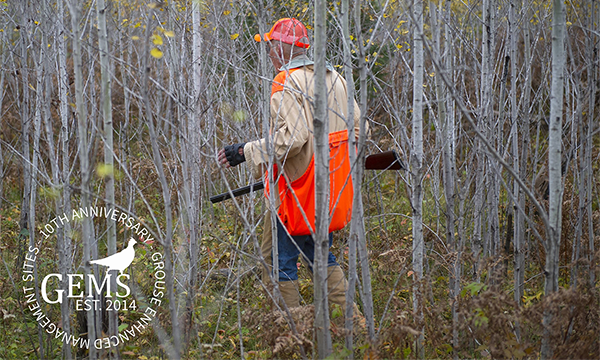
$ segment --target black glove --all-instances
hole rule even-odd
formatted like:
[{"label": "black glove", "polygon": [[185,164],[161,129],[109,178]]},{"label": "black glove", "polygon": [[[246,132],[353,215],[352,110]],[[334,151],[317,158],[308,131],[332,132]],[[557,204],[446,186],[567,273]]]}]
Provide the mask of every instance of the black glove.
[{"label": "black glove", "polygon": [[237,143],[239,144],[229,145],[224,147],[225,154],[230,166],[236,166],[246,161],[245,155],[244,154],[239,154],[239,149],[242,148],[242,153],[243,153],[243,148],[245,144],[246,143]]}]

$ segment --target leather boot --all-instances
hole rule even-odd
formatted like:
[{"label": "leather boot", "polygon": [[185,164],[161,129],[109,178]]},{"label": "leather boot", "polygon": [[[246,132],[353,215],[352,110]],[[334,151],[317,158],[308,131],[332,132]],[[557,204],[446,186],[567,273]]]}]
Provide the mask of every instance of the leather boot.
[{"label": "leather boot", "polygon": [[344,275],[343,271],[340,266],[329,266],[328,269],[327,285],[328,291],[328,298],[330,304],[336,304],[340,306],[342,310],[342,314],[345,314],[346,305],[346,301],[347,281]]},{"label": "leather boot", "polygon": [[298,281],[296,280],[294,281],[282,281],[278,283],[281,294],[288,308],[292,308],[300,306],[299,302]]},{"label": "leather boot", "polygon": [[[328,297],[330,304],[336,304],[340,306],[342,311],[342,318],[345,318],[346,312],[346,293],[348,286],[347,281],[340,266],[328,267]],[[365,319],[362,313],[356,304],[357,303],[353,303],[353,317],[357,320],[359,325],[364,329],[365,327]]]}]

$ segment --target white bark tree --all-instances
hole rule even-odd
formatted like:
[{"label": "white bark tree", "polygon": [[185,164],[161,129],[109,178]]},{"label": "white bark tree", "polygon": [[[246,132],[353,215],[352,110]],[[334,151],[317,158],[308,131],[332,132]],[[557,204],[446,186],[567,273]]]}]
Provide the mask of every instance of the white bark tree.
[{"label": "white bark tree", "polygon": [[[362,14],[361,2],[357,2],[354,7],[354,19],[357,49],[358,56],[357,63],[359,74],[359,97],[358,102],[361,115],[360,123],[361,135],[365,135],[365,125],[368,107],[368,96],[367,77],[369,70],[366,61],[367,52],[370,46],[371,40],[366,38],[362,32],[361,18]],[[362,287],[361,288],[361,297],[363,304],[363,312],[366,320],[367,332],[370,339],[374,339],[375,334],[374,319],[374,310],[369,258],[366,240],[366,236],[364,237],[358,236],[357,250],[358,260],[361,270]],[[359,145],[362,140],[359,139]],[[354,226],[360,226],[358,223]]]},{"label": "white bark tree", "polygon": [[[107,23],[106,19],[107,5],[104,0],[97,0],[96,4],[98,28],[98,44],[100,61],[101,79],[101,99],[103,123],[104,155],[104,164],[109,170],[104,178],[105,182],[105,200],[108,209],[115,209],[115,175],[113,152],[114,152],[113,129],[112,102],[110,55],[109,49]],[[116,228],[116,223],[110,219],[106,221],[107,231],[106,235],[107,243],[108,255],[115,254],[117,249]],[[114,336],[118,334],[118,314],[114,311],[108,311],[108,336]],[[116,288],[116,279],[111,277],[111,288]],[[115,356],[119,357],[117,348]]]},{"label": "white bark tree", "polygon": [[[59,138],[60,151],[57,157],[61,165],[60,180],[57,184],[62,190],[61,203],[57,213],[71,213],[71,191],[69,184],[71,160],[68,140],[71,132],[70,120],[69,97],[69,81],[67,73],[67,55],[66,51],[67,45],[64,33],[66,26],[64,18],[65,14],[64,1],[57,1],[57,34],[56,38],[57,46],[57,54],[56,59],[58,70],[57,78],[58,86],[58,95],[60,103],[59,110],[61,124]],[[59,271],[63,277],[61,287],[64,292],[68,291],[68,285],[67,274],[71,272],[72,255],[71,226],[67,221],[64,225],[62,234],[59,234],[57,246],[59,257]],[[70,301],[68,300],[61,302],[61,318],[63,326],[63,330],[67,333],[71,333],[70,308]],[[64,346],[62,352],[64,358],[70,360],[72,356],[71,348]]]},{"label": "white bark tree", "polygon": [[155,122],[154,110],[151,104],[150,97],[150,70],[149,63],[152,59],[150,53],[150,35],[152,30],[156,25],[156,11],[152,11],[148,16],[145,32],[146,49],[143,54],[141,72],[141,88],[143,109],[146,122],[148,126],[153,163],[156,170],[161,188],[162,198],[164,203],[165,225],[164,235],[161,233],[161,240],[164,250],[164,254],[166,278],[166,291],[169,302],[169,309],[171,321],[173,353],[170,355],[179,358],[181,353],[181,330],[179,324],[179,320],[178,305],[175,292],[175,280],[173,254],[173,216],[172,207],[171,188],[168,182],[164,165],[164,159],[159,144],[159,136]]},{"label": "white bark tree", "polygon": [[314,29],[315,68],[314,99],[314,117],[313,124],[314,132],[315,194],[315,249],[313,269],[314,287],[315,323],[318,354],[318,358],[326,358],[332,351],[332,342],[329,327],[329,316],[327,290],[327,265],[329,249],[329,239],[328,235],[329,221],[329,142],[328,103],[327,98],[325,57],[326,53],[326,2],[322,0],[315,0]]},{"label": "white bark tree", "polygon": [[[348,287],[346,295],[346,300],[345,327],[347,332],[345,342],[345,347],[351,351],[350,358],[353,358],[353,306],[355,299],[355,291],[357,279],[357,248],[358,236],[360,236],[360,227],[354,225],[360,221],[364,233],[363,213],[357,211],[358,204],[362,207],[361,195],[356,196],[357,191],[360,195],[360,186],[356,183],[359,178],[352,176],[355,196],[354,199],[350,236],[348,242]],[[343,41],[344,51],[344,69],[345,79],[347,83],[348,97],[347,101],[348,105],[348,112],[346,115],[346,119],[349,135],[350,161],[358,171],[359,166],[356,162],[358,154],[351,150],[355,149],[354,142],[355,137],[354,130],[354,92],[355,94],[351,49],[351,45],[349,17],[350,8],[348,0],[343,0],[341,8]],[[360,6],[360,1],[353,6]]]},{"label": "white bark tree", "polygon": [[[563,1],[553,0],[552,41],[552,76],[550,102],[549,137],[548,152],[549,199],[548,215],[549,225],[547,231],[545,269],[545,292],[547,296],[554,292],[558,291],[559,269],[559,253],[561,237],[562,211],[562,197],[563,193],[562,182],[562,128],[565,56],[566,58],[564,43],[566,29],[565,6]],[[544,326],[544,337],[542,341],[541,354],[541,359],[548,359],[552,357],[553,349],[550,338],[550,329],[553,316],[553,312],[547,309],[544,314],[543,322]]]},{"label": "white bark tree", "polygon": [[[80,20],[80,13],[79,4],[72,0],[68,1],[71,19],[73,57],[73,69],[75,81],[75,103],[77,111],[77,124],[78,156],[80,171],[80,191],[81,207],[88,208],[90,204],[90,190],[89,186],[91,174],[88,150],[88,119],[87,108],[84,98],[84,91],[82,62],[82,58]],[[82,220],[82,230],[81,235],[83,246],[83,261],[84,276],[86,280],[85,288],[91,288],[91,284],[88,276],[91,272],[89,262],[91,260],[92,250],[93,232],[91,218],[87,217]],[[95,312],[89,310],[86,315],[87,317],[87,337],[91,343],[96,340],[97,336],[95,322]],[[90,358],[96,358],[98,355],[96,348],[90,346],[89,353]]]},{"label": "white bark tree", "polygon": [[596,127],[595,110],[597,67],[597,52],[594,46],[595,42],[595,34],[590,32],[597,29],[597,14],[596,10],[597,4],[597,0],[592,0],[590,6],[591,7],[588,20],[588,28],[589,30],[587,40],[587,63],[588,99],[587,124],[584,144],[585,144],[585,167],[584,175],[586,183],[586,202],[588,246],[589,272],[589,283],[591,287],[595,286],[596,277],[595,242],[594,226],[592,205],[593,201],[593,169],[592,165],[593,149],[593,136]]},{"label": "white bark tree", "polygon": [[417,329],[420,333],[416,342],[416,356],[420,358],[424,357],[424,324],[423,309],[424,297],[422,284],[423,276],[424,247],[423,226],[423,163],[424,159],[423,142],[423,75],[424,61],[423,38],[423,0],[413,0],[413,18],[415,22],[413,36],[413,94],[412,129],[411,178],[412,195],[411,200],[413,215],[412,233],[413,237],[413,252],[412,256],[413,262],[413,311],[416,319]]}]

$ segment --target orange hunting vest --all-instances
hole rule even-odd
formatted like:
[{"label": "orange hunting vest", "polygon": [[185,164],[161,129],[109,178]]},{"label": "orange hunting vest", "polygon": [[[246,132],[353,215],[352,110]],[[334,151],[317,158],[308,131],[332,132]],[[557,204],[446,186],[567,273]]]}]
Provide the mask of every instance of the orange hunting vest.
[{"label": "orange hunting vest", "polygon": [[[308,167],[301,177],[289,183],[283,174],[278,174],[277,166],[274,166],[274,177],[278,189],[280,204],[277,212],[280,220],[291,235],[309,235],[315,228],[315,172],[313,155]],[[348,130],[343,130],[329,134],[330,161],[329,165],[330,179],[330,192],[329,211],[330,219],[329,232],[341,229],[351,220],[353,197],[353,187],[350,172],[350,162],[348,148]],[[283,85],[288,75],[282,71],[273,81],[272,94],[283,89]],[[265,186],[265,196],[269,195],[268,173],[266,173],[264,182]]]}]

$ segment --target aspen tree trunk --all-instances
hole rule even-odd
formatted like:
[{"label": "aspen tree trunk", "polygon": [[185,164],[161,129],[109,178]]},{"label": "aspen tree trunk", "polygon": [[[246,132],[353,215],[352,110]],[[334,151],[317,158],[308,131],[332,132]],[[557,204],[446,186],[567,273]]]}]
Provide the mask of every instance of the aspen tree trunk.
[{"label": "aspen tree trunk", "polygon": [[[443,137],[443,129],[445,118],[445,105],[442,96],[441,80],[438,76],[434,78],[435,88],[435,101],[437,105],[437,118],[434,114],[433,118],[435,131],[436,151],[444,148]],[[432,38],[432,48],[434,56],[442,57],[440,40],[441,34],[441,26],[438,12],[440,12],[436,4],[428,0],[428,6],[430,17],[430,22]],[[435,204],[441,204],[440,185],[440,176],[443,175],[443,155],[442,158],[442,166],[441,175],[439,170],[440,166],[438,162],[440,157],[436,156],[434,162],[431,167],[432,175],[432,191]],[[435,232],[440,233],[440,212],[441,206],[435,206],[436,216]],[[443,7],[442,3],[439,5]]]},{"label": "aspen tree trunk", "polygon": [[[490,157],[487,157],[489,172],[487,175],[487,180],[488,184],[487,189],[487,205],[488,227],[487,240],[489,252],[496,257],[500,255],[500,239],[499,216],[499,200],[500,186],[499,179],[501,170],[498,161]],[[504,108],[504,99],[505,91],[500,91],[499,111],[500,115],[497,122],[494,121],[493,110],[493,97],[491,100],[488,121],[489,138],[497,150],[502,142],[501,126],[497,125],[504,122],[504,118],[502,112]],[[495,38],[493,35],[496,30],[496,14],[498,5],[497,0],[490,0],[490,11],[492,32],[490,56],[493,62],[495,52]],[[490,69],[490,95],[493,84],[493,63],[492,61]],[[507,82],[504,81],[504,88]]]},{"label": "aspen tree trunk", "polygon": [[[509,43],[511,75],[510,107],[511,137],[511,149],[513,160],[513,167],[515,171],[521,177],[524,172],[519,170],[522,163],[519,156],[520,151],[519,146],[523,143],[519,137],[518,113],[517,104],[517,72],[516,68],[517,60],[517,53],[516,38],[518,33],[515,16],[517,0],[511,0],[509,11]],[[513,237],[514,261],[514,297],[517,304],[520,305],[523,294],[522,280],[524,277],[524,264],[522,254],[522,247],[524,233],[522,228],[524,225],[522,212],[518,210],[517,205],[522,203],[521,199],[523,196],[517,181],[513,180],[513,198],[514,204],[509,202],[510,209],[514,214]],[[529,106],[526,102],[523,106]],[[527,128],[530,125],[526,124]]]},{"label": "aspen tree trunk", "polygon": [[[78,130],[77,135],[78,141],[81,184],[81,207],[88,208],[90,204],[89,186],[90,174],[90,168],[88,156],[88,141],[87,112],[84,100],[84,94],[82,66],[82,59],[79,23],[80,19],[78,5],[74,0],[68,1],[71,17],[71,22],[73,41],[73,68],[75,80],[75,94],[77,114],[77,124]],[[90,266],[89,264],[93,239],[91,218],[83,218],[82,223],[83,263],[85,282],[86,288],[90,288],[91,284],[88,275],[90,272]],[[87,337],[92,344],[97,339],[94,312],[89,310],[87,313]],[[89,351],[89,355],[90,359],[95,359],[98,355],[95,347],[90,346]]]},{"label": "aspen tree trunk", "polygon": [[454,146],[453,136],[454,134],[454,127],[453,120],[448,116],[443,124],[443,155],[444,192],[446,200],[445,212],[446,220],[446,239],[454,256],[452,266],[452,272],[449,283],[450,297],[452,312],[453,346],[455,350],[454,357],[458,357],[456,350],[459,346],[458,329],[458,298],[460,283],[460,250],[455,237],[455,188],[454,181],[455,177]]},{"label": "aspen tree trunk", "polygon": [[422,112],[423,100],[423,69],[424,63],[423,40],[423,0],[413,0],[413,17],[415,21],[415,27],[413,35],[413,46],[414,52],[413,65],[414,69],[413,92],[413,110],[412,125],[413,147],[411,157],[411,168],[413,227],[412,231],[413,239],[413,294],[413,310],[417,326],[417,330],[421,332],[416,342],[416,357],[424,358],[424,329],[423,304],[424,298],[422,289],[424,251],[423,224],[422,214],[423,192],[422,186],[423,174],[423,116]]},{"label": "aspen tree trunk", "polygon": [[[588,233],[588,237],[589,281],[590,286],[592,289],[595,285],[596,263],[595,258],[595,240],[592,203],[593,195],[593,185],[592,181],[593,177],[592,157],[593,147],[593,137],[595,125],[594,113],[595,109],[596,89],[596,73],[597,53],[594,47],[595,41],[595,35],[588,32],[587,58],[588,56],[587,73],[589,98],[588,103],[588,113],[587,133],[585,137],[585,174],[587,198]],[[596,30],[596,0],[592,0],[590,15],[588,22],[590,30]]]},{"label": "aspen tree trunk", "polygon": [[[561,143],[562,135],[562,124],[565,58],[564,38],[566,29],[565,10],[564,2],[560,0],[553,0],[552,41],[552,76],[550,102],[549,139],[548,152],[549,186],[549,226],[547,230],[545,276],[545,292],[546,296],[558,290],[559,262],[559,252],[561,235],[562,180],[562,173],[561,169],[562,153]],[[541,354],[542,359],[552,358],[553,350],[550,337],[550,330],[553,314],[550,310],[545,310],[543,319],[544,329],[544,336],[542,341]]]},{"label": "aspen tree trunk", "polygon": [[[531,53],[529,22],[524,20],[523,25],[525,77],[524,85],[522,89],[523,97],[523,110],[521,113],[522,125],[520,129],[522,136],[520,141],[521,147],[520,168],[520,177],[524,182],[527,176],[530,139],[530,114],[532,106],[530,103],[531,93],[531,66],[532,62]],[[524,293],[525,257],[525,219],[526,213],[521,213],[515,220],[515,227],[518,227],[519,233],[515,232],[514,253],[515,260],[514,285],[515,285],[514,298],[518,306],[521,305]],[[525,211],[526,205],[524,192],[519,187],[519,196],[518,200],[520,211]],[[521,8],[529,15],[528,5],[523,1]]]},{"label": "aspen tree trunk", "polygon": [[322,0],[315,0],[314,35],[315,62],[314,107],[314,118],[313,122],[315,151],[314,155],[315,171],[315,201],[316,205],[315,216],[315,252],[313,269],[314,283],[315,323],[318,353],[318,357],[322,359],[328,356],[332,351],[332,342],[329,330],[329,317],[327,293],[327,261],[329,249],[328,233],[329,221],[329,154],[328,135],[329,131],[325,60],[326,48],[326,2]]},{"label": "aspen tree trunk", "polygon": [[[374,329],[371,282],[366,247],[366,239],[364,223],[364,212],[361,193],[364,164],[364,153],[366,137],[366,113],[361,111],[360,115],[358,143],[354,143],[356,138],[354,121],[355,113],[355,93],[352,60],[350,46],[349,15],[350,11],[348,0],[342,2],[342,19],[345,73],[345,77],[347,84],[347,94],[348,112],[346,118],[349,135],[350,161],[352,165],[352,177],[354,197],[352,220],[350,228],[349,248],[348,252],[349,260],[348,289],[346,295],[346,312],[345,317],[347,334],[346,339],[346,347],[351,351],[353,347],[353,315],[356,283],[358,279],[357,268],[357,249],[361,249],[361,266],[363,270],[365,307],[368,308],[369,318],[367,325],[370,339],[374,339]],[[360,11],[361,1],[354,4],[356,12]],[[362,41],[359,34],[357,44],[362,48]],[[365,64],[362,62],[361,73],[364,77]],[[362,106],[366,99],[361,99]],[[352,351],[349,358],[353,358]]]},{"label": "aspen tree trunk", "polygon": [[[448,58],[448,54],[442,52],[441,39],[441,26],[444,16],[437,13],[441,12],[436,3],[430,0],[429,2],[430,20],[432,32],[432,39],[433,55],[438,57],[438,61],[441,67],[443,60]],[[434,79],[435,80],[436,100],[438,113],[439,125],[444,124],[446,115],[445,90],[443,83],[438,70]],[[439,136],[441,139],[441,134],[437,129],[440,126],[436,126],[436,140]],[[444,143],[442,143],[441,148],[444,148]],[[444,48],[445,51],[449,50]]]},{"label": "aspen tree trunk", "polygon": [[[35,74],[36,76],[35,89],[36,96],[35,101],[35,107],[33,119],[33,146],[31,160],[31,165],[30,177],[31,179],[29,196],[30,196],[28,213],[29,247],[36,247],[36,241],[35,221],[36,211],[36,202],[38,187],[38,166],[40,162],[40,145],[42,108],[44,101],[44,79],[45,75],[42,63],[45,56],[45,51],[44,46],[40,46],[39,52],[38,56],[34,56],[33,61],[35,65]],[[43,342],[44,338],[44,330],[38,325],[38,336],[41,358],[47,356],[45,347]],[[34,269],[34,280],[36,289],[35,291],[38,302],[41,300],[39,296],[37,283],[38,279],[38,271],[37,266]],[[42,29],[41,40],[41,45],[46,42],[46,33]],[[29,91],[29,87],[24,87],[24,91]],[[27,61],[27,54],[25,53],[24,61]],[[22,29],[27,30],[26,24]],[[32,39],[28,39],[32,44]],[[31,150],[27,148],[27,153]],[[27,85],[32,86],[28,83]]]},{"label": "aspen tree trunk", "polygon": [[[488,178],[489,182],[488,191],[488,209],[489,213],[488,230],[491,236],[492,248],[491,252],[495,259],[500,259],[502,255],[500,236],[499,215],[499,179],[501,170],[496,160],[488,157],[491,171]],[[502,76],[500,82],[500,88],[498,104],[498,121],[491,120],[488,129],[490,129],[489,136],[497,150],[501,149],[503,142],[503,134],[502,130],[506,121],[505,108],[505,97],[508,91],[507,88],[508,76],[510,65],[510,55],[506,55],[506,53],[510,54],[510,45],[508,49],[504,49]],[[499,269],[505,274],[508,263],[506,258],[501,266],[499,261],[493,269]],[[507,225],[512,222],[513,212],[509,205],[507,212]],[[509,241],[513,233],[507,229],[506,235]],[[509,35],[508,43],[510,44],[510,34]],[[509,6],[509,15],[510,13],[510,4]],[[506,149],[502,153],[506,153]]]},{"label": "aspen tree trunk", "polygon": [[[29,16],[26,12],[29,3],[25,2],[22,6],[20,27],[22,28],[20,40],[20,48],[14,51],[20,51],[20,64],[15,65],[15,73],[21,72],[21,95],[22,101],[20,105],[21,127],[20,139],[23,187],[23,191],[19,224],[20,231],[19,238],[19,242],[22,247],[24,252],[25,244],[31,230],[29,222],[29,216],[31,193],[32,172],[30,150],[30,132],[31,126],[29,108],[30,99],[29,78],[29,71],[27,49],[28,45],[26,36],[28,35],[27,17]],[[44,357],[42,340],[40,337],[40,357]],[[18,94],[19,85],[16,81],[16,93]],[[16,69],[20,65],[19,70]],[[37,333],[41,333],[41,329]]]},{"label": "aspen tree trunk", "polygon": [[[66,53],[66,40],[63,32],[66,27],[64,20],[65,13],[64,8],[64,1],[57,1],[57,9],[57,53],[58,72],[57,79],[60,104],[59,111],[61,122],[60,134],[59,138],[60,146],[60,156],[57,156],[57,161],[61,162],[60,184],[62,191],[60,209],[56,209],[58,214],[64,213],[71,214],[71,191],[69,186],[70,164],[69,144],[68,139],[71,132],[69,124],[69,115],[70,113],[68,95],[69,89],[69,81],[67,72]],[[59,271],[63,279],[60,285],[65,294],[68,290],[68,283],[67,274],[71,272],[71,256],[72,252],[71,229],[70,223],[67,222],[62,229],[62,236],[58,236]],[[61,304],[61,318],[63,331],[68,334],[71,334],[70,301],[67,297]],[[62,346],[62,357],[68,360],[72,359],[72,350],[70,346]]]},{"label": "aspen tree trunk", "polygon": [[[464,232],[464,196],[460,197],[460,188],[458,194],[460,202],[459,207],[459,216],[458,239],[454,237],[454,225],[457,220],[454,212],[456,208],[455,199],[457,195],[457,188],[455,182],[457,178],[456,163],[456,135],[455,112],[455,103],[448,89],[444,86],[446,125],[444,129],[446,141],[444,151],[446,160],[445,161],[447,170],[445,176],[448,180],[443,187],[448,189],[446,195],[446,199],[453,199],[447,205],[447,221],[449,230],[447,231],[452,237],[453,250],[456,254],[454,265],[453,284],[451,288],[454,298],[452,310],[453,326],[453,338],[454,358],[458,358],[459,334],[458,327],[459,323],[458,316],[460,287],[462,275],[462,261]],[[445,64],[446,70],[449,75],[451,80],[455,80],[454,65],[454,50],[453,33],[450,27],[452,16],[451,0],[445,0],[445,53],[446,51]]]},{"label": "aspen tree trunk", "polygon": [[200,150],[200,119],[201,115],[200,100],[202,88],[201,58],[202,54],[202,43],[200,19],[201,15],[198,3],[194,3],[192,10],[192,25],[193,29],[192,40],[193,93],[189,102],[192,106],[187,121],[186,140],[181,142],[184,180],[185,212],[188,224],[189,248],[189,268],[188,275],[189,279],[187,301],[187,313],[186,345],[188,345],[193,331],[194,303],[198,278],[198,243],[199,233],[198,218],[200,179],[200,162],[201,157]]},{"label": "aspen tree trunk", "polygon": [[[89,107],[89,112],[86,119],[88,135],[88,145],[87,154],[89,171],[88,184],[88,190],[93,189],[92,178],[96,156],[96,145],[97,132],[102,129],[97,126],[99,117],[97,93],[98,88],[95,86],[84,86],[88,91],[84,91],[84,99],[94,105]],[[88,83],[88,78],[94,73],[96,58],[87,56],[85,64],[88,66],[86,74],[83,67],[84,62],[83,53],[91,54],[97,48],[87,41],[82,43],[82,74],[86,75],[84,84]],[[93,219],[90,219],[90,232],[92,241],[90,241],[90,255],[91,259],[99,259],[97,235],[94,226]],[[103,315],[102,310],[99,308],[94,311],[94,320],[95,332],[98,338],[102,337],[103,327],[102,329]],[[93,265],[93,273],[98,283],[103,273],[101,266]],[[99,357],[106,357],[105,351],[101,349],[98,350]],[[90,205],[94,202],[91,192],[88,197]],[[94,295],[94,299],[99,300],[102,295]],[[90,7],[90,17],[93,11]]]},{"label": "aspen tree trunk", "polygon": [[[445,104],[442,95],[441,79],[438,76],[434,78],[435,102],[437,106],[437,115],[432,115],[435,131],[435,147],[436,151],[444,148],[443,137],[443,130],[445,118]],[[438,7],[436,3],[428,1],[428,6],[430,20],[433,56],[442,57],[440,40],[441,34],[441,21]],[[433,160],[433,164],[430,168],[432,173],[431,180],[431,185],[434,202],[437,205],[441,204],[441,196],[440,192],[443,173],[443,157],[435,156]],[[440,233],[440,214],[441,206],[435,206],[435,225],[434,232]],[[425,271],[429,270],[427,263],[425,263]],[[443,2],[439,2],[440,7],[443,7]],[[439,161],[442,160],[441,171]]]},{"label": "aspen tree trunk", "polygon": [[[132,50],[132,41],[130,38],[130,32],[126,31],[123,36],[119,37],[119,52],[122,57],[122,65],[120,66],[121,82],[123,101],[123,116],[124,120],[119,124],[118,131],[119,136],[118,141],[119,152],[122,156],[120,167],[126,172],[131,174],[131,157],[127,155],[131,154],[131,148],[129,139],[131,100],[130,94],[128,90],[130,75],[129,76]],[[135,186],[132,181],[121,182],[120,190],[127,195],[127,208],[130,213],[134,213],[134,206]],[[124,20],[122,7],[118,7],[118,15],[119,23],[123,23]],[[126,230],[125,239],[129,238],[129,234]],[[127,39],[125,44],[122,42],[124,37]]]},{"label": "aspen tree trunk", "polygon": [[[480,117],[478,125],[482,130],[487,126],[491,112],[492,103],[493,55],[493,27],[490,0],[483,0],[482,9],[483,24],[482,34],[481,87],[481,92]],[[488,248],[482,239],[482,228],[484,221],[484,194],[486,177],[485,172],[485,166],[486,160],[481,139],[476,139],[477,155],[476,186],[474,200],[474,215],[473,254],[475,259],[474,270],[474,279],[479,283],[481,274],[479,269],[481,257],[486,255],[484,250]]]},{"label": "aspen tree trunk", "polygon": [[[3,209],[3,193],[5,176],[6,172],[4,169],[4,160],[3,147],[0,141],[0,209]],[[4,102],[4,98],[6,94],[5,83],[5,79],[6,71],[2,71],[0,74],[0,109],[2,109]],[[0,66],[4,68],[5,64],[5,58],[6,52],[3,51],[0,55]],[[5,44],[5,32],[0,33],[0,44]],[[2,224],[0,221],[0,233],[2,233]]]},{"label": "aspen tree trunk", "polygon": [[[458,320],[458,296],[460,284],[460,255],[455,236],[455,188],[454,181],[456,177],[454,151],[455,146],[454,137],[454,115],[450,108],[450,98],[440,75],[441,70],[447,74],[451,82],[453,81],[452,60],[453,55],[449,21],[451,14],[450,5],[447,0],[442,5],[445,10],[445,14],[437,14],[441,10],[430,0],[429,5],[431,17],[431,25],[433,37],[433,55],[439,57],[438,62],[444,69],[438,69],[435,75],[436,97],[440,131],[436,130],[436,143],[440,144],[442,155],[443,188],[445,200],[445,207],[444,212],[446,220],[446,241],[449,246],[449,250],[455,255],[452,259],[449,288],[452,318],[452,342],[454,358],[458,358],[457,350],[459,345]],[[440,44],[442,19],[445,24],[445,45],[442,52],[441,43]]]},{"label": "aspen tree trunk", "polygon": [[[450,274],[449,289],[452,317],[452,343],[455,359],[458,359],[459,338],[458,325],[458,312],[461,272],[461,261],[462,249],[455,236],[456,208],[456,187],[455,183],[456,175],[455,142],[455,128],[453,102],[439,74],[436,78],[436,85],[438,96],[438,104],[442,129],[442,142],[443,181],[445,201],[446,233],[446,240],[453,254],[452,273]],[[453,64],[453,44],[450,26],[451,12],[451,5],[449,0],[444,2],[445,14],[445,26],[444,69],[448,76],[452,83],[454,79]],[[443,54],[438,47],[437,54]]]},{"label": "aspen tree trunk", "polygon": [[[272,134],[270,134],[270,95],[271,85],[268,79],[271,78],[268,68],[267,48],[264,41],[259,42],[259,63],[260,73],[262,80],[260,103],[262,122],[262,136],[265,140],[266,153],[268,154],[268,180],[270,189],[276,188],[276,184],[273,176],[274,170],[274,152],[272,148]],[[279,257],[277,235],[277,225],[278,217],[275,209],[277,208],[276,203],[275,193],[271,192],[267,198],[268,204],[265,217],[270,217],[270,222],[272,238],[271,239],[272,254],[271,261],[272,269],[268,269],[268,272],[272,270],[271,285],[273,285],[273,295],[277,300],[281,297],[278,286],[279,272],[278,261]],[[266,23],[268,9],[271,9],[271,1],[268,2],[266,10],[263,1],[258,1],[258,26],[260,35],[266,33],[269,29]],[[261,245],[256,243],[257,250],[260,254]],[[264,224],[269,224],[266,219]]]},{"label": "aspen tree trunk", "polygon": [[[362,208],[360,212],[357,210],[358,206],[362,206],[362,198],[360,192],[360,185],[356,183],[363,178],[355,177],[353,172],[352,176],[354,191],[354,198],[352,219],[350,227],[350,236],[348,242],[348,288],[346,294],[346,302],[345,325],[346,332],[345,343],[346,348],[350,351],[349,358],[354,359],[353,344],[353,306],[355,298],[355,291],[357,279],[357,243],[361,228],[364,237],[364,224]],[[343,37],[344,65],[344,73],[347,86],[347,96],[348,112],[346,115],[346,120],[349,136],[350,161],[353,165],[352,170],[358,173],[359,165],[356,161],[359,154],[354,152],[355,147],[354,118],[354,97],[355,89],[354,84],[352,60],[350,47],[351,41],[349,27],[349,0],[342,0],[342,17],[341,21]],[[360,1],[353,6],[360,6]]]},{"label": "aspen tree trunk", "polygon": [[[97,0],[96,4],[98,25],[98,34],[99,52],[101,72],[101,99],[103,120],[104,140],[104,163],[110,170],[104,178],[105,182],[105,200],[107,208],[114,212],[115,204],[115,191],[114,164],[113,153],[114,151],[113,132],[111,78],[110,71],[108,36],[107,31],[106,14],[107,6],[104,0]],[[107,219],[107,229],[106,235],[108,255],[115,254],[117,249],[116,228],[116,222]],[[116,336],[118,333],[118,313],[114,311],[107,311],[108,321],[108,336]],[[116,278],[111,278],[111,288],[116,289]],[[120,358],[118,348],[114,348],[116,358]]]},{"label": "aspen tree trunk", "polygon": [[[570,142],[572,145],[571,151],[574,159],[574,178],[573,183],[577,183],[577,190],[578,203],[575,209],[573,202],[571,205],[572,212],[577,214],[575,225],[574,237],[572,241],[571,265],[569,283],[571,288],[576,289],[579,283],[579,270],[580,266],[579,261],[581,257],[581,243],[583,228],[583,220],[585,216],[585,210],[587,197],[587,193],[585,189],[585,147],[584,143],[585,137],[585,132],[583,124],[583,112],[585,96],[585,91],[581,81],[580,72],[576,72],[571,75],[574,89],[574,94],[571,95],[575,103],[575,110],[573,114],[573,119],[571,123],[571,138]],[[569,47],[569,56],[573,57],[570,45]],[[569,328],[569,335],[571,334],[573,323]]]},{"label": "aspen tree trunk", "polygon": [[[166,289],[169,305],[169,310],[171,319],[173,343],[173,356],[178,359],[180,358],[181,344],[181,340],[178,311],[178,306],[175,295],[173,253],[173,222],[172,205],[170,185],[167,180],[163,164],[163,159],[158,142],[158,136],[154,122],[153,110],[150,103],[149,84],[150,71],[149,62],[151,57],[149,46],[147,45],[142,60],[142,85],[141,89],[144,109],[150,137],[150,141],[154,165],[161,185],[166,223],[165,235],[162,241],[164,252],[166,279]],[[150,13],[147,23],[145,38],[146,44],[150,43],[150,34],[155,22],[154,14]]]},{"label": "aspen tree trunk", "polygon": [[[368,334],[371,340],[375,338],[373,297],[371,283],[371,278],[366,240],[366,236],[362,237],[358,236],[358,260],[361,268],[362,288],[361,297],[363,304],[363,312],[365,317]],[[358,58],[359,84],[360,91],[359,106],[361,114],[361,118],[360,122],[362,127],[361,134],[364,134],[364,123],[366,119],[368,95],[367,84],[367,74],[368,68],[365,60],[366,56],[366,48],[363,42],[363,37],[361,25],[361,2],[357,2],[354,7],[354,11],[355,33],[357,38]]]}]

